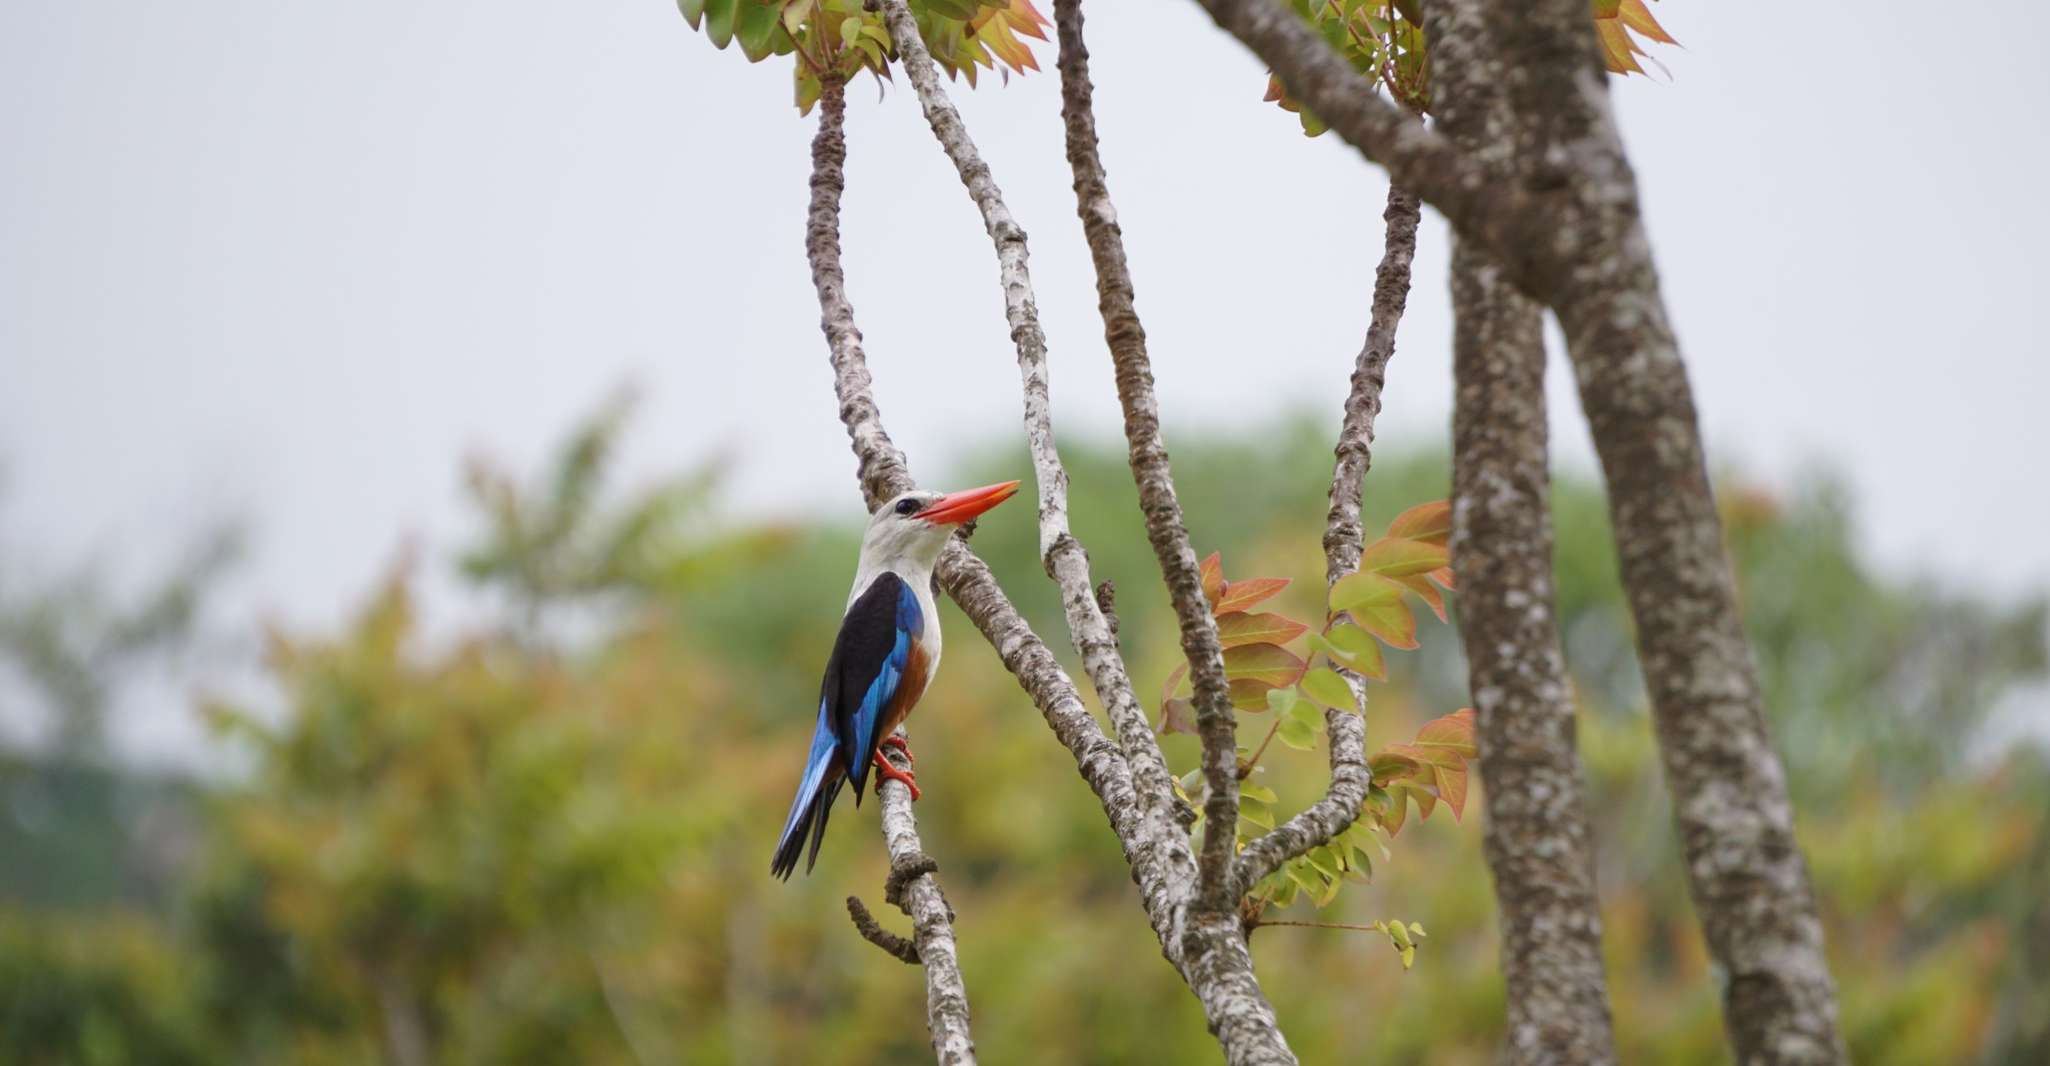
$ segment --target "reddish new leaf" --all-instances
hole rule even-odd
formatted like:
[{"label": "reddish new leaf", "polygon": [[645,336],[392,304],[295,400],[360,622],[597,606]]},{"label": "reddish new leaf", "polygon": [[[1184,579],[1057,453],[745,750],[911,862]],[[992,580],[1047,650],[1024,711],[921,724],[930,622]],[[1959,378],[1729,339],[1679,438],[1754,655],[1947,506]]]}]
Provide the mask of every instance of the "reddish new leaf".
[{"label": "reddish new leaf", "polygon": [[1162,691],[1162,699],[1163,703],[1173,698],[1174,694],[1187,672],[1187,665],[1185,661],[1176,665],[1168,677]]},{"label": "reddish new leaf", "polygon": [[1442,623],[1448,620],[1443,597],[1437,586],[1432,584],[1428,575],[1408,575],[1403,577],[1392,579],[1414,593],[1426,603]]},{"label": "reddish new leaf", "polygon": [[1216,617],[1221,644],[1226,649],[1252,643],[1286,644],[1298,637],[1309,627],[1279,614],[1268,612],[1253,614],[1234,612]]},{"label": "reddish new leaf", "polygon": [[1226,582],[1220,599],[1214,602],[1213,613],[1219,615],[1246,610],[1278,593],[1290,583],[1288,579],[1262,578]]},{"label": "reddish new leaf", "polygon": [[1449,539],[1452,525],[1449,501],[1441,500],[1413,506],[1396,517],[1389,525],[1387,533],[1390,537],[1397,537],[1442,545]]},{"label": "reddish new leaf", "polygon": [[1261,682],[1269,687],[1280,687],[1292,685],[1301,677],[1306,665],[1303,660],[1278,645],[1267,643],[1254,643],[1226,649],[1223,656],[1226,677],[1232,681],[1245,680]]},{"label": "reddish new leaf", "polygon": [[1465,708],[1429,722],[1419,730],[1415,740],[1419,746],[1446,749],[1463,758],[1477,758],[1475,711],[1471,708]]},{"label": "reddish new leaf", "polygon": [[1179,733],[1190,735],[1197,735],[1197,731],[1193,706],[1188,699],[1175,698],[1167,700],[1163,705],[1161,721],[1157,731],[1161,734]]},{"label": "reddish new leaf", "polygon": [[1213,605],[1213,611],[1221,596],[1225,585],[1221,565],[1221,553],[1214,552],[1200,563],[1200,574],[1203,593],[1207,602]]}]

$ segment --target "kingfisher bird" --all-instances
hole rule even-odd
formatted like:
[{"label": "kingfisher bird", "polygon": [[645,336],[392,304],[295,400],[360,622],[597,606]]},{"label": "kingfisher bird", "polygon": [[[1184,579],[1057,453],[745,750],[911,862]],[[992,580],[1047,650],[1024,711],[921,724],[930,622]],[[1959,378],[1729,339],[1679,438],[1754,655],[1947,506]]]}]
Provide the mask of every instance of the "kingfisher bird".
[{"label": "kingfisher bird", "polygon": [[920,796],[912,773],[896,769],[880,752],[885,743],[911,755],[898,729],[922,695],[940,660],[941,639],[932,587],[933,570],[954,529],[1015,495],[1020,482],[1011,481],[948,494],[914,491],[895,496],[874,512],[864,535],[852,589],[822,682],[815,727],[797,791],[772,859],[772,875],[788,880],[809,837],[806,872],[814,866],[830,810],[842,786],[851,778],[858,808],[870,765],[879,776],[904,781],[914,801]]}]

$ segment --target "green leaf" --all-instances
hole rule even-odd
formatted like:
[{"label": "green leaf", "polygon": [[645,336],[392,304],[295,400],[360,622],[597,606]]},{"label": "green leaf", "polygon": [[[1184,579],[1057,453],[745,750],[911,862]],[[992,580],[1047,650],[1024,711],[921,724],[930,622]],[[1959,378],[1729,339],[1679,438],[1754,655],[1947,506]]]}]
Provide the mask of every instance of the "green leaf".
[{"label": "green leaf", "polygon": [[1266,694],[1269,709],[1279,715],[1290,715],[1301,701],[1294,689],[1285,687],[1270,690]]},{"label": "green leaf", "polygon": [[1385,660],[1380,646],[1367,631],[1351,624],[1339,624],[1323,637],[1326,652],[1360,675],[1375,680],[1386,680]]},{"label": "green leaf", "polygon": [[704,0],[705,22],[704,31],[715,47],[724,50],[732,39],[738,8],[750,0]]},{"label": "green leaf", "polygon": [[1275,737],[1288,746],[1297,750],[1313,750],[1316,744],[1316,735],[1315,730],[1291,716],[1280,721],[1276,728]]},{"label": "green leaf", "polygon": [[1443,545],[1396,537],[1384,537],[1368,545],[1363,551],[1359,570],[1395,577],[1418,573],[1426,573],[1449,565],[1449,554]]},{"label": "green leaf", "polygon": [[1306,665],[1302,659],[1275,644],[1260,643],[1244,645],[1228,649],[1222,654],[1226,677],[1231,680],[1251,680],[1271,686],[1285,686],[1294,684],[1302,675]]},{"label": "green leaf", "polygon": [[1404,588],[1391,579],[1376,573],[1360,571],[1341,577],[1332,587],[1329,597],[1330,608],[1334,613],[1355,611],[1381,605],[1400,603]]},{"label": "green leaf", "polygon": [[1351,688],[1336,672],[1327,668],[1319,667],[1304,674],[1300,683],[1301,692],[1310,699],[1328,707],[1357,714],[1359,710],[1354,700]]},{"label": "green leaf", "polygon": [[751,62],[757,62],[771,55],[773,38],[780,26],[779,9],[756,0],[738,0],[738,14],[736,20],[735,37],[740,42],[743,53]]},{"label": "green leaf", "polygon": [[787,32],[794,37],[798,34],[806,18],[811,14],[814,7],[814,0],[793,0],[781,9],[780,18]]},{"label": "green leaf", "polygon": [[1242,612],[1234,612],[1217,616],[1216,621],[1222,646],[1226,649],[1253,643],[1286,644],[1303,634],[1309,627],[1279,614],[1271,613],[1250,614]]},{"label": "green leaf", "polygon": [[701,23],[706,0],[678,0],[678,5],[682,15],[694,30],[699,28]]},{"label": "green leaf", "polygon": [[1240,793],[1242,797],[1246,797],[1270,805],[1278,802],[1278,796],[1271,788],[1248,781],[1240,783]]},{"label": "green leaf", "polygon": [[840,35],[843,42],[850,47],[855,45],[861,38],[862,20],[855,18],[847,18],[840,23]]},{"label": "green leaf", "polygon": [[1313,702],[1305,700],[1294,700],[1289,708],[1285,713],[1287,718],[1298,721],[1306,728],[1313,732],[1323,724],[1324,712]]},{"label": "green leaf", "polygon": [[1272,812],[1266,805],[1258,802],[1245,802],[1240,805],[1240,818],[1242,822],[1252,824],[1268,830],[1273,830],[1275,823]]}]

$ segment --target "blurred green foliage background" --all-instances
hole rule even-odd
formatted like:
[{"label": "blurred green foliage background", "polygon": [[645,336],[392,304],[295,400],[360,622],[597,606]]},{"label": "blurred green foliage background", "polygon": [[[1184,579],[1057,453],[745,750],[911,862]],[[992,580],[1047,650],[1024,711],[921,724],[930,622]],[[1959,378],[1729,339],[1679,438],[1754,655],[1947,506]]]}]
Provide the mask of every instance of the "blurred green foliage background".
[{"label": "blurred green foliage background", "polygon": [[[400,559],[343,632],[267,634],[274,700],[200,707],[236,769],[199,780],[119,766],[97,741],[106,682],[129,656],[178,640],[222,553],[197,551],[152,616],[112,617],[79,589],[22,599],[19,582],[0,584],[0,654],[67,719],[59,744],[0,755],[0,1062],[25,1064],[332,1063],[912,1063],[928,1060],[921,976],[858,940],[842,901],[855,892],[879,908],[884,856],[869,809],[841,812],[814,875],[780,885],[766,875],[855,553],[853,480],[843,523],[744,523],[722,515],[716,469],[633,490],[606,481],[626,408],[613,406],[579,429],[538,477],[472,466],[477,534],[457,559]],[[1721,488],[1744,603],[1825,913],[1852,1054],[1866,1064],[2050,1062],[2050,762],[2040,744],[2003,742],[2002,710],[2046,678],[2043,602],[1999,603],[1874,572],[1860,557],[1850,501],[1822,475],[1775,495],[1732,475]],[[1218,1057],[1196,1005],[1160,958],[1103,815],[1037,714],[959,614],[945,607],[947,662],[915,719],[923,835],[954,905],[979,1046],[987,1062],[1205,1062]],[[1686,899],[1598,488],[1571,474],[1556,484],[1560,613],[1581,706],[1614,1005],[1626,1062],[1724,1063],[1713,974]],[[1487,1063],[1498,1040],[1502,991],[1477,802],[1462,826],[1444,812],[1404,829],[1370,885],[1351,887],[1322,913],[1299,901],[1291,919],[1421,921],[1431,934],[1407,973],[1382,936],[1321,929],[1262,928],[1253,951],[1290,1040],[1307,1062]],[[1231,439],[1179,433],[1175,471],[1200,550],[1223,549],[1230,572],[1298,577],[1280,604],[1296,618],[1317,615],[1328,440],[1308,419]],[[1177,649],[1118,442],[1068,442],[1075,522],[1099,577],[1117,581],[1125,644],[1143,695],[1165,678]],[[1425,617],[1422,651],[1391,655],[1391,680],[1371,692],[1370,748],[1466,703],[1456,629]],[[985,517],[974,542],[1045,639],[1067,651],[1054,590],[1039,570],[1030,506]],[[1368,484],[1369,526],[1447,490],[1445,459],[1387,442]],[[421,568],[454,565],[492,619],[471,633],[424,632],[409,589]],[[1323,752],[1270,753],[1267,780],[1290,810],[1322,791]],[[1022,476],[1023,450],[993,447],[950,472],[947,485]],[[1194,764],[1190,738],[1166,738],[1178,770]]]}]

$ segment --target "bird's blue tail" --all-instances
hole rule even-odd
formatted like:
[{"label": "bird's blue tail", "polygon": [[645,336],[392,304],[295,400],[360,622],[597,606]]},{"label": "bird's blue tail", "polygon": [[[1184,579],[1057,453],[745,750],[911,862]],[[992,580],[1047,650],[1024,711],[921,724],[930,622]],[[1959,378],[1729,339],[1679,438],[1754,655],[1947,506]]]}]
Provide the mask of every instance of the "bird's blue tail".
[{"label": "bird's blue tail", "polygon": [[808,874],[814,865],[831,806],[845,780],[844,770],[840,765],[839,746],[826,703],[822,699],[818,720],[801,780],[777,845],[772,865],[772,875],[786,879],[793,873],[808,834],[811,843],[805,865]]}]

